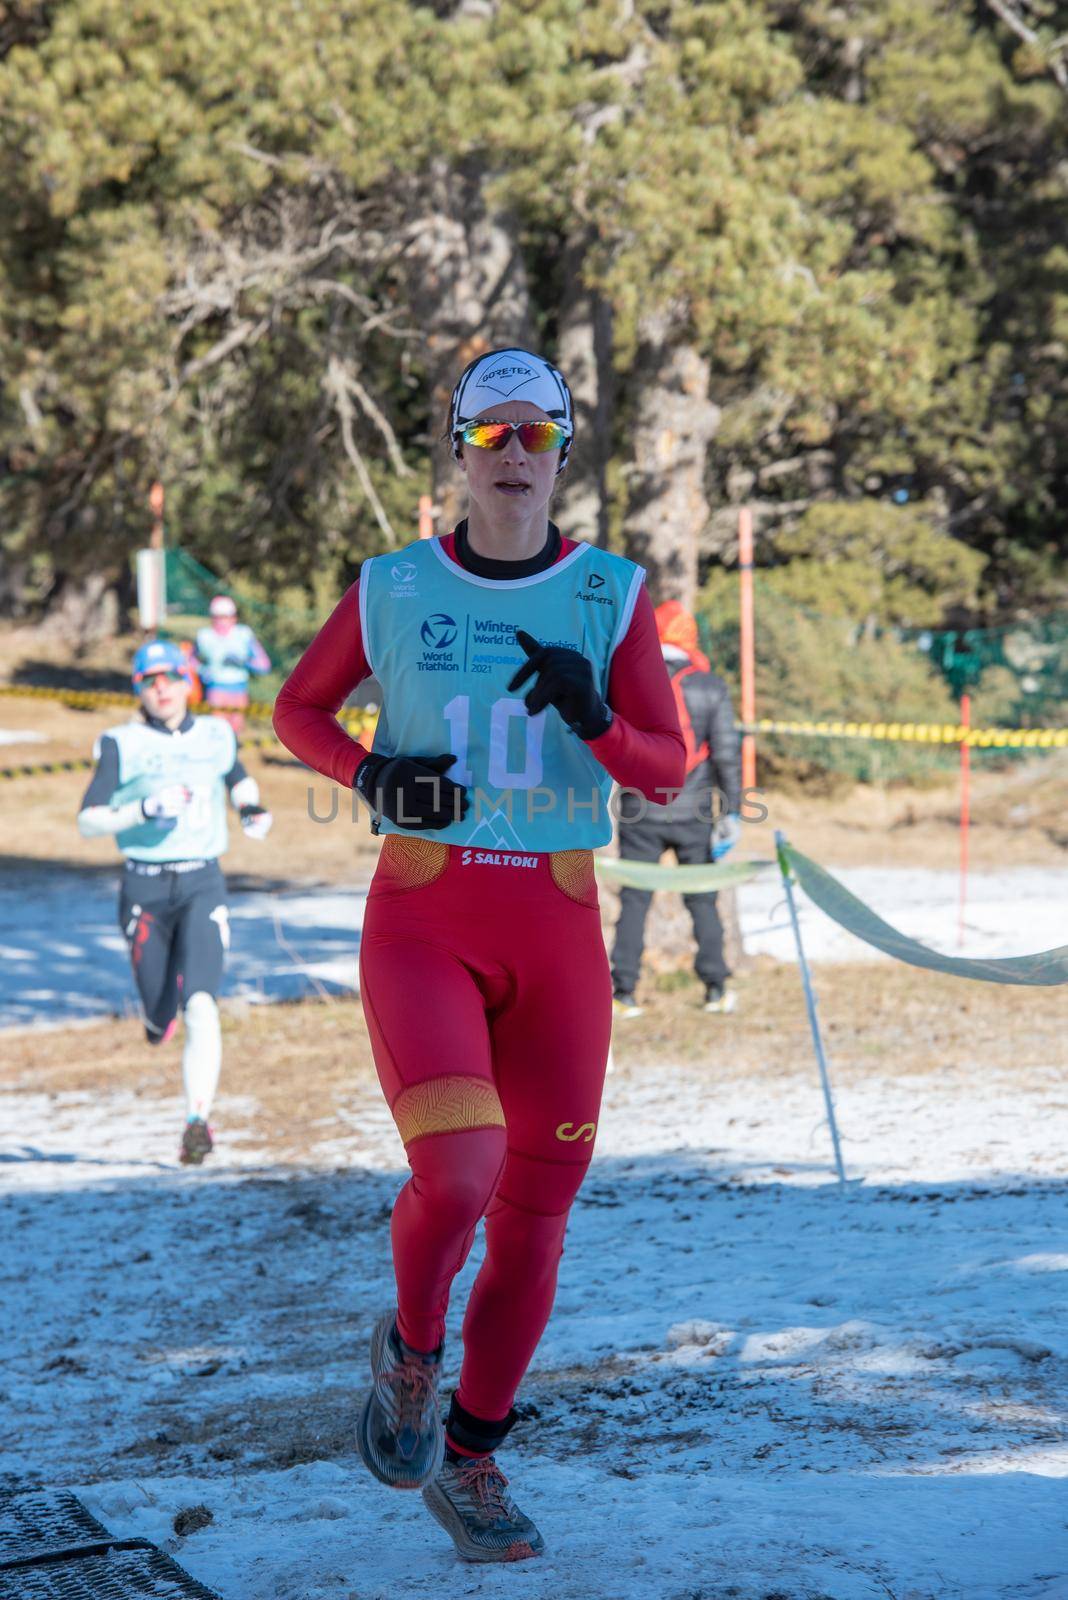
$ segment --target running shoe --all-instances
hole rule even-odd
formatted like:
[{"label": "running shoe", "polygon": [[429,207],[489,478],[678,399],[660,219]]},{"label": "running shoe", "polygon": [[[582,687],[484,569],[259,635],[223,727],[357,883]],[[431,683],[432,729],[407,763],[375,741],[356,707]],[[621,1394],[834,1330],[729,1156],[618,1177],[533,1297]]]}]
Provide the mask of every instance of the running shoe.
[{"label": "running shoe", "polygon": [[734,1011],[736,1006],[736,996],[733,989],[725,985],[711,984],[707,986],[704,1008],[705,1012],[720,1014],[728,1014]]},{"label": "running shoe", "polygon": [[201,1165],[205,1158],[214,1149],[212,1131],[206,1121],[198,1117],[188,1119],[183,1132],[179,1156],[180,1162],[184,1165]]},{"label": "running shoe", "polygon": [[643,1015],[643,1008],[636,1003],[633,993],[622,991],[616,991],[613,996],[613,1012],[622,1019],[631,1019]]},{"label": "running shoe", "polygon": [[514,1562],[542,1554],[545,1542],[533,1522],[517,1508],[508,1489],[508,1481],[492,1455],[474,1458],[446,1457],[435,1477],[423,1488],[423,1499],[435,1520],[449,1533],[460,1555],[471,1562]]},{"label": "running shoe", "polygon": [[391,1487],[413,1489],[426,1484],[438,1470],[444,1455],[444,1428],[439,1413],[437,1393],[444,1345],[428,1356],[409,1349],[398,1336],[393,1310],[382,1315],[374,1329],[371,1342],[372,1387],[367,1396],[356,1428],[356,1445],[362,1460],[375,1477]]}]

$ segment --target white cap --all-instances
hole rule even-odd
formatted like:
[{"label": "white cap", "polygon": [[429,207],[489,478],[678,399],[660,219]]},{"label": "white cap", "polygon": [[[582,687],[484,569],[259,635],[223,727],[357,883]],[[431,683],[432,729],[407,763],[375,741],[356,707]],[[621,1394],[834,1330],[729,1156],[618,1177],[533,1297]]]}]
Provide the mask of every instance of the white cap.
[{"label": "white cap", "polygon": [[236,604],[231,597],[220,595],[212,599],[209,606],[209,615],[214,616],[236,616],[237,612]]},{"label": "white cap", "polygon": [[488,409],[504,401],[521,400],[535,405],[549,416],[570,426],[573,422],[571,394],[565,379],[556,367],[542,357],[519,348],[511,347],[489,352],[473,360],[462,374],[453,392],[450,409],[450,434]]}]

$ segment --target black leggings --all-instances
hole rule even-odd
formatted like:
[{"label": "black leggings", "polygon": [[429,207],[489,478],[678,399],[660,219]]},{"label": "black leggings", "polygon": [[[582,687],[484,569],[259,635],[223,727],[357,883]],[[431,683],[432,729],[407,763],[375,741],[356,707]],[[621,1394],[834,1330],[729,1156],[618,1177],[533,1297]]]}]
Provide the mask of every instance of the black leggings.
[{"label": "black leggings", "polygon": [[119,922],[128,943],[134,976],[143,1008],[146,1032],[151,1043],[158,1043],[189,995],[200,991],[216,997],[221,983],[225,948],[230,944],[225,880],[216,860],[189,870],[176,870],[176,864],[161,864],[158,871],[145,872],[143,865],[128,862],[122,878],[119,905]]},{"label": "black leggings", "polygon": [[[619,828],[619,857],[644,862],[657,862],[665,850],[673,850],[680,865],[707,864],[710,858],[711,823],[700,819],[671,823],[648,819],[636,822],[621,821]],[[644,940],[644,927],[652,892],[624,886],[620,892],[621,905],[611,962],[614,988],[618,992],[632,994],[639,977]],[[715,891],[683,895],[684,903],[690,913],[697,945],[695,971],[704,984],[722,986],[729,975],[723,952],[723,934]]]}]

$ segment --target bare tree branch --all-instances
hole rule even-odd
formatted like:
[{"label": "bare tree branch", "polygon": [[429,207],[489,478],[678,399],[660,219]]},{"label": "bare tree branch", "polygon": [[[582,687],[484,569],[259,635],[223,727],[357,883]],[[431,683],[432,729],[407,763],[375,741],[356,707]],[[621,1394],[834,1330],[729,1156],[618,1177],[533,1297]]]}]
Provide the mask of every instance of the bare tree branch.
[{"label": "bare tree branch", "polygon": [[383,533],[393,547],[397,547],[398,539],[375,489],[366,465],[355,443],[353,432],[353,407],[349,389],[349,383],[342,364],[336,356],[331,356],[323,384],[333,399],[340,421],[344,448],[355,470],[362,488]]},{"label": "bare tree branch", "polygon": [[349,285],[334,279],[317,277],[305,280],[307,289],[316,294],[332,294],[342,299],[366,315],[374,314],[375,310],[374,303],[366,296],[359,293]]},{"label": "bare tree branch", "polygon": [[378,330],[384,331],[388,336],[399,339],[412,339],[420,336],[416,329],[399,329],[392,326],[391,319],[396,314],[393,309],[375,310],[374,302],[366,296],[361,295],[350,286],[337,280],[324,278],[305,279],[305,287],[313,293],[329,293],[337,296],[361,311],[370,313],[358,331],[365,334]]},{"label": "bare tree branch", "polygon": [[379,429],[383,436],[395,470],[398,476],[403,477],[411,476],[411,471],[402,455],[394,432],[388,420],[369,393],[354,375],[348,374],[347,379],[349,390],[355,397],[368,417]]},{"label": "bare tree branch", "polygon": [[257,341],[269,327],[269,319],[263,318],[257,322],[245,321],[237,324],[222,338],[215,343],[204,355],[193,360],[181,370],[178,380],[180,384],[222,361],[238,347]]},{"label": "bare tree branch", "polygon": [[1068,63],[1062,53],[1063,45],[1061,40],[1056,40],[1052,48],[1046,46],[1037,31],[1030,27],[1018,13],[1004,0],[986,0],[989,7],[1017,37],[1041,52],[1046,58],[1051,72],[1062,90],[1068,93]]}]

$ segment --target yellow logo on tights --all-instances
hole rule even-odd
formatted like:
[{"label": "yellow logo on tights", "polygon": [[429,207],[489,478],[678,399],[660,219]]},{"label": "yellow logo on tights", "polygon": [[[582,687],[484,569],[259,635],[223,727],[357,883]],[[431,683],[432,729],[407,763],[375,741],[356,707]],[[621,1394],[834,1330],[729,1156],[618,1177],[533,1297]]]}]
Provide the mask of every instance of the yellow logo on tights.
[{"label": "yellow logo on tights", "polygon": [[581,1138],[586,1142],[592,1142],[596,1132],[596,1124],[592,1122],[585,1123],[576,1128],[572,1122],[564,1122],[557,1127],[555,1137],[559,1140],[565,1142],[575,1142]]}]

